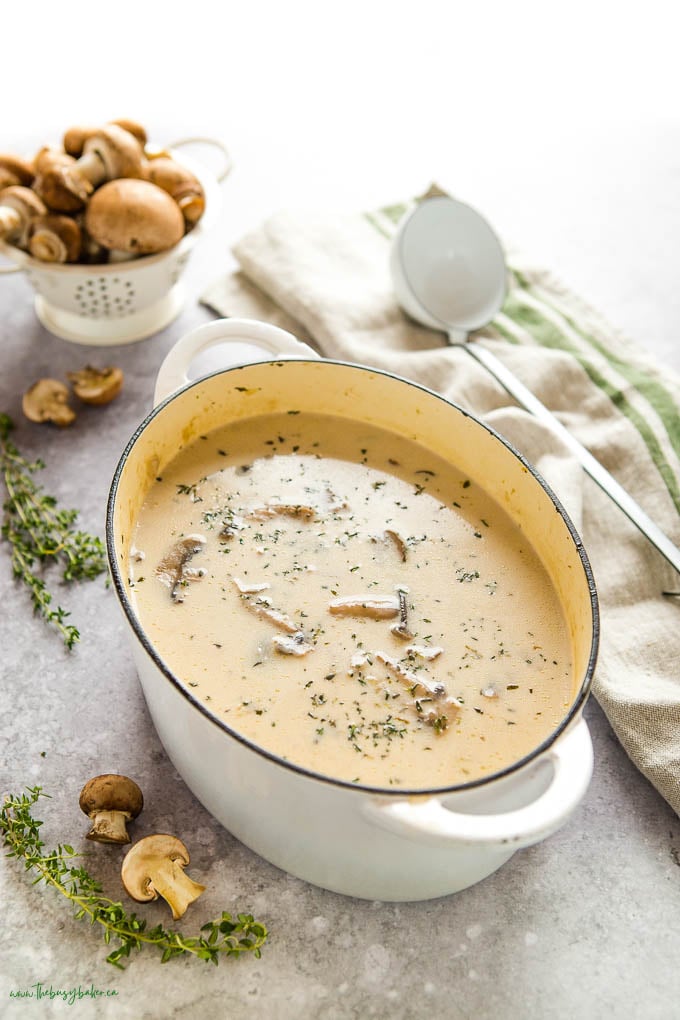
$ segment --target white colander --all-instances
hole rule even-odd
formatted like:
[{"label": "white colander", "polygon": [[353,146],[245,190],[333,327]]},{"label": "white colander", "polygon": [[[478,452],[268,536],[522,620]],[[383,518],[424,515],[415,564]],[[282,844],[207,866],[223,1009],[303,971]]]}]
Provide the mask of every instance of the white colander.
[{"label": "white colander", "polygon": [[[200,179],[206,195],[206,210],[198,224],[176,245],[167,251],[122,262],[102,265],[54,264],[35,259],[25,252],[0,241],[0,252],[12,260],[13,264],[0,266],[0,274],[24,271],[35,291],[35,311],[41,323],[53,334],[63,339],[87,345],[100,346],[129,343],[143,339],[161,330],[178,315],[184,303],[185,297],[180,278],[194,246],[217,216],[221,202],[220,184],[231,170],[231,159],[224,145],[215,139],[190,138],[175,143],[167,150]],[[220,150],[223,165],[218,173],[212,172],[183,153],[178,156],[176,150],[187,145],[210,145]]]}]

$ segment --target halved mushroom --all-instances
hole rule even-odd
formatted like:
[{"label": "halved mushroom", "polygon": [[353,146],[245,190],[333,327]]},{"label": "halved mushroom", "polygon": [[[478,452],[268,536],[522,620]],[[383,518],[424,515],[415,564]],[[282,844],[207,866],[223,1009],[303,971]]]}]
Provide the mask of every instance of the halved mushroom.
[{"label": "halved mushroom", "polygon": [[121,872],[122,882],[129,895],[138,902],[146,902],[157,899],[159,895],[169,904],[175,921],[184,915],[189,905],[205,891],[205,886],[195,882],[185,874],[184,869],[190,862],[189,852],[181,840],[170,834],[153,834],[142,839],[129,850],[123,861]]},{"label": "halved mushroom", "polygon": [[18,185],[3,189],[0,193],[0,239],[22,248],[26,247],[32,223],[38,217],[46,215],[48,210],[38,195],[32,189]]},{"label": "halved mushroom", "polygon": [[147,162],[144,167],[143,174],[145,178],[163,189],[178,203],[188,229],[195,226],[205,211],[205,196],[203,188],[200,182],[193,173],[172,158],[166,157],[158,157]]},{"label": "halved mushroom", "polygon": [[71,383],[76,396],[85,403],[92,405],[106,405],[121,393],[124,377],[122,370],[113,366],[98,368],[87,365],[83,369],[73,372],[68,372],[67,377]]},{"label": "halved mushroom", "polygon": [[66,385],[57,379],[45,378],[35,382],[23,396],[22,401],[22,409],[25,416],[31,421],[38,423],[53,423],[60,427],[69,426],[75,419],[75,413],[68,403],[69,391]]},{"label": "halved mushroom", "polygon": [[146,255],[166,250],[180,241],[185,231],[184,219],[176,203],[165,191],[150,182],[142,180],[123,179],[111,181],[101,186],[94,194],[89,204],[85,219],[86,227],[91,237],[105,248],[118,250],[137,255]]},{"label": "halved mushroom", "polygon": [[81,230],[76,221],[67,216],[56,214],[49,214],[35,220],[32,224],[30,230],[29,251],[32,256],[42,261],[57,263],[68,263],[78,261],[81,250]]},{"label": "halved mushroom", "polygon": [[138,785],[132,780],[125,776],[117,774],[103,774],[92,778],[85,784],[80,793],[79,806],[92,822],[92,828],[87,835],[88,839],[103,843],[126,844],[131,841],[125,824],[139,815],[143,807],[143,795]]}]

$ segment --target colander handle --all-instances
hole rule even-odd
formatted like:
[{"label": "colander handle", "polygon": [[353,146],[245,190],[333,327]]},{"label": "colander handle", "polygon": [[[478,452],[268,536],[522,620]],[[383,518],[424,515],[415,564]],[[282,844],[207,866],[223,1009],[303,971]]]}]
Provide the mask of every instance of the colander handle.
[{"label": "colander handle", "polygon": [[567,819],[584,796],[592,774],[593,760],[592,744],[586,722],[581,718],[576,725],[561,736],[546,754],[553,771],[548,787],[530,803],[512,810],[477,814],[450,810],[436,797],[388,802],[383,799],[368,801],[363,809],[365,817],[378,826],[410,840],[442,848],[459,844],[481,844],[511,851],[534,844],[554,833]]},{"label": "colander handle", "polygon": [[227,318],[214,321],[201,326],[182,337],[170,351],[162,363],[157,378],[154,395],[154,406],[190,382],[189,370],[193,360],[210,349],[230,345],[235,349],[228,351],[219,351],[214,368],[226,368],[274,359],[291,358],[317,359],[319,355],[310,347],[296,339],[292,334],[271,324],[252,319]]},{"label": "colander handle", "polygon": [[174,142],[168,147],[172,150],[193,145],[197,145],[216,148],[220,151],[224,161],[221,170],[216,174],[216,178],[219,184],[224,181],[231,171],[233,167],[233,160],[229,151],[224,144],[220,140],[208,137],[196,136],[180,139]]}]

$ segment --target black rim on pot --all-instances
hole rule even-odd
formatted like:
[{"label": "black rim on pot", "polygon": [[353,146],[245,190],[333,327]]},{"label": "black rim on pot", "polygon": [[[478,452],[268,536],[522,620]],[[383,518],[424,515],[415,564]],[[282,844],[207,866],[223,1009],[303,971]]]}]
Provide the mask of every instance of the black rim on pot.
[{"label": "black rim on pot", "polygon": [[[159,655],[141,625],[131,603],[115,552],[114,515],[120,481],[129,455],[151,422],[178,396],[216,376],[253,367],[253,363],[232,366],[203,375],[162,400],[138,426],[121,455],[110,487],[106,518],[106,539],[109,565],[114,586],[126,617],[142,647],[164,677],[190,705],[227,735],[264,758],[298,775],[345,789],[390,796],[398,800],[410,796],[445,795],[474,789],[516,773],[547,751],[580,713],[589,695],[598,652],[600,628],[598,599],[592,569],[579,534],[559,499],[537,470],[512,444],[493,428],[451,400],[425,386],[386,370],[340,360],[323,358],[323,363],[384,376],[412,387],[452,407],[465,417],[472,420],[511,452],[545,491],[569,532],[580,559],[588,586],[592,623],[592,636],[587,667],[578,692],[564,718],[542,743],[511,764],[488,775],[462,783],[430,788],[385,787],[356,783],[320,773],[284,759],[241,734],[211,712],[172,671]],[[255,363],[260,366],[268,364],[305,363],[305,358],[295,358],[282,362],[276,359]],[[319,365],[317,359],[308,363]]]}]

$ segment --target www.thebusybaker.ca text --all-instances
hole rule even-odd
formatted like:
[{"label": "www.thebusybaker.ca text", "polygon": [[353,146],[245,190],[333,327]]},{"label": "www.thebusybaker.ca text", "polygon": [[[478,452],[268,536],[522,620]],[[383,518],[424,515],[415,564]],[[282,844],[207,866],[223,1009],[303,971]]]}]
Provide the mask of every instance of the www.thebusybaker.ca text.
[{"label": "www.thebusybaker.ca text", "polygon": [[117,989],[99,989],[92,984],[88,987],[78,986],[67,989],[55,988],[51,983],[48,985],[41,982],[37,982],[25,989],[10,990],[9,997],[13,999],[60,999],[69,1005],[86,998],[98,999],[96,998],[114,996],[118,994]]}]

